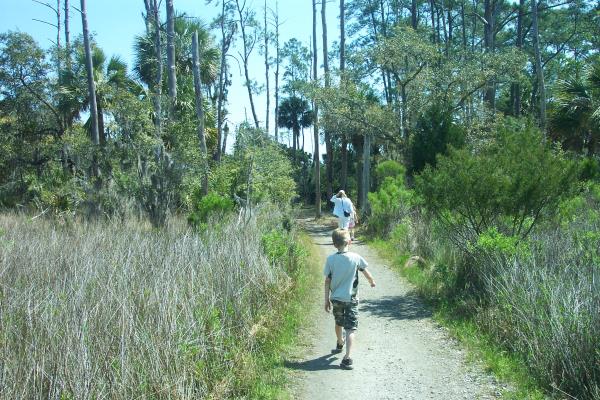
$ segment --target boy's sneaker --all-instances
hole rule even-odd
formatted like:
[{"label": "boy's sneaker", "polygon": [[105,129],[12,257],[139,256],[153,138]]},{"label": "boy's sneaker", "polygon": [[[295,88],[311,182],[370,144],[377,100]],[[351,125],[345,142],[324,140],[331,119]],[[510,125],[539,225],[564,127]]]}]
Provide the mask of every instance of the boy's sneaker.
[{"label": "boy's sneaker", "polygon": [[344,345],[344,341],[342,344],[340,344],[336,342],[336,348],[334,349],[332,349],[332,354],[336,354],[341,353]]},{"label": "boy's sneaker", "polygon": [[340,366],[342,369],[351,370],[355,367],[353,367],[353,362],[351,358],[344,358],[341,363]]}]

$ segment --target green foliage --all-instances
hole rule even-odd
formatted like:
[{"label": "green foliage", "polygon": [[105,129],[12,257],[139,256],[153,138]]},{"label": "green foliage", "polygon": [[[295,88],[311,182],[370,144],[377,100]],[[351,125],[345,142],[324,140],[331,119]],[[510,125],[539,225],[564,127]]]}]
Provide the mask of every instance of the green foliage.
[{"label": "green foliage", "polygon": [[405,169],[401,164],[395,161],[391,160],[387,160],[381,162],[376,165],[375,172],[376,178],[381,181],[382,181],[389,177],[392,178],[398,178],[404,175]]},{"label": "green foliage", "polygon": [[451,149],[448,156],[439,156],[437,168],[427,167],[417,179],[417,190],[423,197],[428,210],[437,216],[454,235],[455,242],[463,246],[470,240],[490,228],[495,227],[505,235],[526,238],[538,221],[553,214],[559,201],[571,194],[575,188],[576,164],[567,159],[561,151],[549,148],[544,142],[538,131],[530,126],[521,131],[517,131],[501,128],[496,132],[496,136],[476,150],[462,149]]},{"label": "green foliage", "polygon": [[436,157],[440,154],[446,155],[448,147],[460,148],[464,146],[465,140],[465,133],[463,128],[453,122],[451,112],[440,105],[436,104],[424,112],[418,119],[414,132],[411,137],[410,147],[411,157],[411,164],[409,170],[410,174],[415,174],[419,173],[424,169],[426,165],[436,166]]},{"label": "green foliage", "polygon": [[579,74],[559,81],[556,86],[556,94],[551,104],[550,111],[550,120],[551,130],[556,140],[561,141],[565,147],[581,152],[585,149],[589,157],[597,155],[600,150],[600,57],[590,57],[583,76]]},{"label": "green foliage", "polygon": [[477,251],[481,251],[484,253],[493,254],[497,254],[503,257],[513,257],[517,255],[524,255],[529,253],[528,245],[517,237],[504,235],[498,231],[496,227],[489,228],[480,235],[477,240]]},{"label": "green foliage", "polygon": [[[216,217],[221,218],[234,210],[234,204],[232,200],[215,193],[210,193],[195,203],[192,213],[188,217],[188,223],[194,227],[199,228],[205,225],[211,217]],[[195,197],[200,197],[198,193]]]},{"label": "green foliage", "polygon": [[388,161],[377,166],[377,176],[384,177],[377,192],[368,194],[371,211],[367,225],[368,231],[379,236],[387,236],[394,227],[391,221],[398,222],[407,216],[415,200],[414,193],[405,187],[404,182],[404,168],[398,163],[392,161]]},{"label": "green foliage", "polygon": [[237,165],[237,175],[233,192],[254,204],[261,202],[272,202],[283,206],[289,205],[296,195],[296,185],[292,177],[292,165],[281,149],[262,131],[246,126],[241,126],[238,131],[233,159]]}]

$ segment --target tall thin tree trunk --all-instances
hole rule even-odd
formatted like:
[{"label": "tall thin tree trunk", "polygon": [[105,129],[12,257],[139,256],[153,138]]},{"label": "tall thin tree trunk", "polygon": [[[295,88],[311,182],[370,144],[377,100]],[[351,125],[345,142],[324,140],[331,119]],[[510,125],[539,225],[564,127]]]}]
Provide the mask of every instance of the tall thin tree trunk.
[{"label": "tall thin tree trunk", "polygon": [[266,93],[266,104],[265,127],[267,135],[269,134],[270,104],[270,90],[269,83],[270,85],[269,70],[268,50],[269,46],[268,34],[267,13],[267,1],[265,0],[264,3],[264,30],[265,28],[264,36],[265,56],[264,60],[265,64],[265,71]]},{"label": "tall thin tree trunk", "polygon": [[436,13],[434,1],[436,0],[429,0],[430,2],[431,21],[432,27],[432,35],[433,33],[432,40],[435,45],[437,36],[436,33],[436,22],[435,24]]},{"label": "tall thin tree trunk", "polygon": [[244,10],[246,3],[240,6],[240,1],[236,0],[236,4],[240,20],[240,29],[242,34],[243,54],[243,59],[245,79],[245,83],[247,88],[251,109],[252,114],[254,122],[256,128],[259,128],[259,124],[254,104],[253,98],[252,87],[250,78],[249,73],[249,66],[248,68],[250,54],[251,50],[248,45],[249,44],[246,32],[246,19],[247,19],[244,15]]},{"label": "tall thin tree trunk", "polygon": [[64,20],[65,42],[65,48],[66,56],[67,68],[70,69],[70,32],[69,9],[69,0],[64,0]]},{"label": "tall thin tree trunk", "polygon": [[[484,18],[486,22],[484,24],[484,44],[486,53],[493,54],[495,51],[495,39],[494,41],[495,33],[494,34],[495,26],[495,16],[496,0],[484,0]],[[496,84],[495,80],[493,77],[488,83],[485,92],[484,98],[488,105],[493,110],[495,110]]]},{"label": "tall thin tree trunk", "polygon": [[[320,162],[319,139],[319,129],[318,106],[316,100],[313,100],[314,124],[314,150],[313,148],[315,183],[315,214],[316,218],[321,218],[321,202],[320,179]],[[316,83],[317,78],[318,56],[317,40],[316,35],[317,15],[316,0],[312,0],[313,12],[313,79]]]},{"label": "tall thin tree trunk", "polygon": [[[333,194],[333,150],[331,134],[327,129],[324,129],[325,142],[326,148],[326,187],[327,197],[330,198]],[[323,60],[325,79],[325,86],[327,89],[330,85],[330,75],[328,59],[327,23],[326,18],[326,7],[327,1],[323,0],[321,10],[322,33],[323,47]]]},{"label": "tall thin tree trunk", "polygon": [[463,49],[466,53],[467,45],[466,22],[465,17],[465,0],[462,0],[461,5],[461,21]]},{"label": "tall thin tree trunk", "polygon": [[177,98],[177,85],[175,59],[175,46],[174,42],[175,38],[175,20],[173,0],[166,0],[167,31],[167,57],[168,79],[168,89],[171,102],[171,117],[173,117],[175,105]]},{"label": "tall thin tree trunk", "polygon": [[224,154],[225,154],[226,150],[227,140],[229,131],[229,127],[226,124],[223,130],[223,140],[221,153]]},{"label": "tall thin tree trunk", "polygon": [[92,174],[95,177],[99,177],[100,173],[99,172],[97,156],[100,142],[98,123],[98,111],[96,97],[96,91],[93,73],[93,64],[90,41],[89,38],[89,32],[86,9],[86,0],[80,0],[80,7],[82,22],[84,45],[86,61],[86,68],[88,84],[89,108],[91,123],[91,139],[94,147],[93,151]]},{"label": "tall thin tree trunk", "polygon": [[275,82],[275,122],[274,126],[275,132],[275,141],[278,142],[279,140],[279,129],[277,121],[279,113],[279,79],[280,57],[279,32],[279,24],[278,5],[278,1],[276,2],[275,23],[275,29],[276,59]]},{"label": "tall thin tree trunk", "polygon": [[368,211],[368,194],[370,187],[370,158],[371,142],[371,138],[369,134],[364,135],[363,159],[363,163],[362,178],[363,185],[361,204],[361,208],[363,212]]},{"label": "tall thin tree trunk", "polygon": [[163,70],[162,47],[160,32],[160,20],[158,0],[153,0],[152,9],[153,21],[155,33],[154,43],[155,45],[155,56],[157,60],[157,72],[155,84],[155,93],[154,100],[156,138],[162,138],[162,90]]},{"label": "tall thin tree trunk", "polygon": [[57,42],[56,40],[57,48],[57,73],[60,77],[61,69],[61,62],[62,58],[61,49],[61,30],[62,28],[61,1],[57,0],[56,10],[57,18]]},{"label": "tall thin tree trunk", "polygon": [[[519,7],[517,23],[517,33],[516,44],[517,48],[521,49],[523,45],[523,21],[525,10],[525,0],[519,0]],[[514,84],[514,95],[513,110],[513,114],[518,117],[521,115],[521,108],[522,90],[521,86],[518,82]]]},{"label": "tall thin tree trunk", "polygon": [[411,3],[411,24],[412,28],[416,30],[418,25],[417,5],[417,0],[412,0]]},{"label": "tall thin tree trunk", "polygon": [[[345,79],[344,72],[345,74],[345,0],[340,0],[340,72],[341,78],[340,85],[342,85]],[[341,140],[341,169],[340,184],[342,189],[347,190],[347,185],[348,159],[347,157],[348,151],[348,140],[345,132],[343,132]]]},{"label": "tall thin tree trunk", "polygon": [[531,30],[534,49],[535,65],[537,81],[539,108],[539,125],[545,136],[546,124],[546,99],[544,77],[543,67],[541,61],[541,56],[539,40],[538,11],[537,0],[531,0],[532,8],[532,30]]},{"label": "tall thin tree trunk", "polygon": [[227,43],[225,29],[225,10],[226,12],[225,4],[226,0],[222,0],[222,5],[220,25],[222,42],[221,45],[221,55],[219,75],[217,109],[217,146],[213,158],[216,162],[220,162],[222,150],[221,146],[223,135],[223,107],[224,85],[224,74],[226,66],[226,55]]},{"label": "tall thin tree trunk", "polygon": [[204,117],[203,102],[201,86],[200,65],[200,59],[198,41],[198,32],[194,30],[192,38],[193,71],[196,109],[196,113],[198,120],[198,134],[200,154],[201,154],[203,167],[202,186],[202,192],[204,195],[208,194],[208,158],[205,134]]}]

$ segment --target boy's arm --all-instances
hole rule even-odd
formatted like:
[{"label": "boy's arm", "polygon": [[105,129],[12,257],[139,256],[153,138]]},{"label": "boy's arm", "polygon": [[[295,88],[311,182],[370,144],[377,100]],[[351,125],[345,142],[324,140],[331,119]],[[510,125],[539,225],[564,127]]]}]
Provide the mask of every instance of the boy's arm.
[{"label": "boy's arm", "polygon": [[376,284],[373,277],[367,269],[366,269],[361,270],[361,271],[368,281],[371,287],[375,287],[376,285]]},{"label": "boy's arm", "polygon": [[325,280],[324,289],[324,307],[326,312],[329,313],[331,309],[330,293],[330,289],[331,279],[328,275]]}]

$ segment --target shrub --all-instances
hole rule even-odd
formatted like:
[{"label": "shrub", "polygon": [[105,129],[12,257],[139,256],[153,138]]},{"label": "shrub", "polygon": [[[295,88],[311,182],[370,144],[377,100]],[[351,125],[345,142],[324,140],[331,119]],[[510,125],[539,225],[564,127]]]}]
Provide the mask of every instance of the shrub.
[{"label": "shrub", "polygon": [[188,223],[194,227],[199,228],[208,222],[210,217],[222,217],[234,210],[234,204],[232,200],[215,193],[209,193],[209,194],[201,198],[196,204],[193,211],[188,217]]},{"label": "shrub", "polygon": [[457,148],[463,147],[465,140],[465,132],[461,127],[453,122],[451,113],[442,106],[438,104],[433,106],[424,112],[418,119],[416,124],[415,131],[410,140],[411,164],[409,170],[410,175],[421,172],[427,164],[436,167],[436,156],[439,154],[447,154],[448,145]]},{"label": "shrub", "polygon": [[494,227],[504,234],[524,239],[540,220],[553,214],[560,201],[574,192],[576,180],[576,165],[565,157],[561,151],[550,149],[536,129],[529,127],[519,132],[501,128],[497,133],[497,137],[478,151],[466,149],[452,149],[447,156],[439,156],[437,168],[427,167],[416,181],[417,192],[425,199],[425,206],[454,234],[454,242],[463,247],[485,231]]},{"label": "shrub", "polygon": [[377,167],[377,175],[384,177],[377,192],[368,194],[371,211],[368,221],[367,227],[369,232],[384,237],[388,235],[394,228],[393,224],[401,221],[409,212],[414,200],[413,192],[407,189],[404,184],[404,168],[399,164],[392,161],[388,161]]}]

